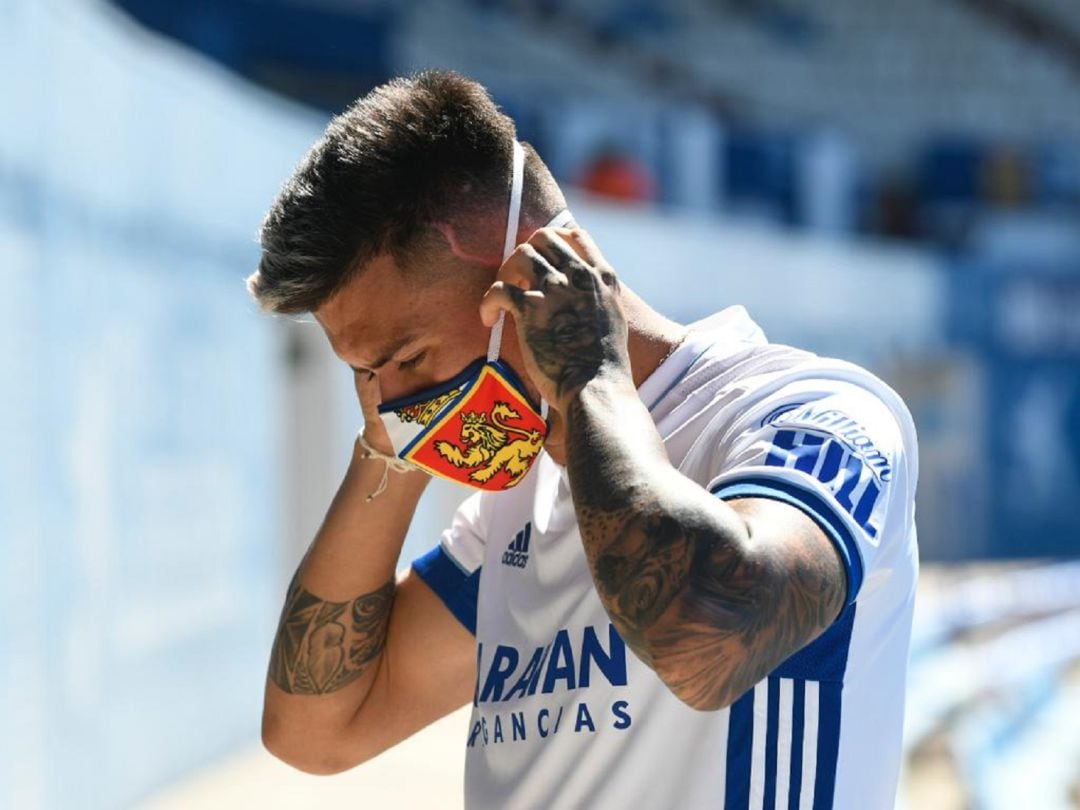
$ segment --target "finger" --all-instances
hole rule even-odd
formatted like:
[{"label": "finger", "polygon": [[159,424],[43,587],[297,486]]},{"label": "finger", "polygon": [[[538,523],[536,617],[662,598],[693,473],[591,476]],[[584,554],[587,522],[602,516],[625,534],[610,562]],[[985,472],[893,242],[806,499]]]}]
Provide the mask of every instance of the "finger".
[{"label": "finger", "polygon": [[565,283],[565,279],[531,244],[523,243],[516,248],[500,269],[496,279],[528,290],[544,290],[551,284]]},{"label": "finger", "polygon": [[616,275],[603,257],[595,243],[587,232],[579,228],[556,228],[551,230],[561,238],[566,245],[572,249],[577,257],[595,270],[601,282],[607,287],[614,290],[618,288],[618,280]]},{"label": "finger", "polygon": [[381,390],[376,375],[368,371],[354,371],[354,381],[361,407],[364,424],[364,436],[371,446],[382,452],[393,455],[394,449],[378,409],[382,401]]},{"label": "finger", "polygon": [[585,292],[595,292],[601,283],[598,271],[582,259],[555,229],[540,229],[531,236],[529,242],[547,261],[566,277],[572,287]]},{"label": "finger", "polygon": [[603,255],[589,233],[580,227],[552,228],[566,243],[570,245],[580,258],[590,265],[597,266],[606,265]]},{"label": "finger", "polygon": [[481,319],[485,326],[490,327],[494,325],[501,312],[508,312],[516,317],[522,316],[523,312],[531,303],[543,299],[543,293],[536,290],[525,290],[520,287],[501,281],[495,281],[485,294],[480,304],[480,313]]},{"label": "finger", "polygon": [[354,380],[357,393],[365,420],[370,415],[377,415],[379,406],[382,400],[381,391],[376,375],[369,371],[354,371]]},{"label": "finger", "polygon": [[569,276],[573,268],[588,264],[555,229],[545,228],[533,233],[528,242],[550,265]]}]

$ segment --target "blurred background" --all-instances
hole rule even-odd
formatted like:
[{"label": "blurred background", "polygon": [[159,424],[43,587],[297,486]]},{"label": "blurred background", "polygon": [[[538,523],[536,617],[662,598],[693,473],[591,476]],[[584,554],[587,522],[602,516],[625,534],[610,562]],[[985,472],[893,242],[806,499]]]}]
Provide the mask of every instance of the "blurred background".
[{"label": "blurred background", "polygon": [[[3,0],[0,7],[0,278],[11,306],[0,327],[0,807],[19,809],[322,807],[460,807],[465,720],[459,712],[380,759],[339,777],[306,777],[273,760],[257,743],[265,666],[286,584],[340,480],[359,421],[348,370],[331,356],[317,325],[257,314],[242,281],[258,262],[257,227],[277,189],[334,113],[387,77],[430,66],[458,69],[483,81],[570,192],[572,208],[628,283],[667,315],[688,322],[732,303],[744,303],[772,338],[867,364],[904,395],[920,429],[919,531],[924,566],[911,661],[901,808],[1080,808],[1080,15],[1077,0],[449,0]],[[460,491],[432,486],[407,541],[401,565],[432,545]]]}]

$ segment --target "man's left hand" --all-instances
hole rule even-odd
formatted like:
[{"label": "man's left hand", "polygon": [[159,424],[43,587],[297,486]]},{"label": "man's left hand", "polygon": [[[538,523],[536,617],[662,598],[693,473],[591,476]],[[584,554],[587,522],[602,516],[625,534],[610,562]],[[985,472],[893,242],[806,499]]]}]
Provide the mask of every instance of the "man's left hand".
[{"label": "man's left hand", "polygon": [[519,245],[501,267],[496,280],[486,293],[479,309],[485,326],[493,326],[502,310],[513,315],[527,372],[545,400],[564,414],[566,403],[591,379],[609,375],[631,381],[626,322],[619,300],[620,286],[615,274],[586,232],[580,229],[546,228],[536,231],[527,242]]}]

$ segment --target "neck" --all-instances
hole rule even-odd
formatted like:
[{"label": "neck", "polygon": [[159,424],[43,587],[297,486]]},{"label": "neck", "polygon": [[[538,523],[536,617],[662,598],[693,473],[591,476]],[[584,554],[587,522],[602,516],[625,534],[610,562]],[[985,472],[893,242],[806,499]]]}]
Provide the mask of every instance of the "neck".
[{"label": "neck", "polygon": [[631,290],[623,285],[619,298],[628,324],[628,348],[634,385],[638,387],[650,376],[684,338],[688,328],[665,317],[654,310]]}]

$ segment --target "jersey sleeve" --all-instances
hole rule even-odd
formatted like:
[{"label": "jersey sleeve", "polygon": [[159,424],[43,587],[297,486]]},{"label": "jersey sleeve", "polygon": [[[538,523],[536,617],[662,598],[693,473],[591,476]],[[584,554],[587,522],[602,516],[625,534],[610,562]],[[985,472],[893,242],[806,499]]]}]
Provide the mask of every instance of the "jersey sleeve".
[{"label": "jersey sleeve", "polygon": [[863,583],[879,559],[884,538],[906,537],[906,528],[913,520],[915,437],[905,410],[901,416],[875,393],[852,383],[803,381],[782,388],[755,404],[720,441],[715,475],[708,490],[726,500],[748,497],[776,499],[797,507],[814,520],[835,543],[847,571],[849,605],[856,600]]},{"label": "jersey sleeve", "polygon": [[475,636],[479,581],[485,552],[484,493],[478,492],[469,497],[458,507],[448,528],[443,532],[439,543],[432,550],[413,560],[412,569],[434,592],[461,623]]}]

